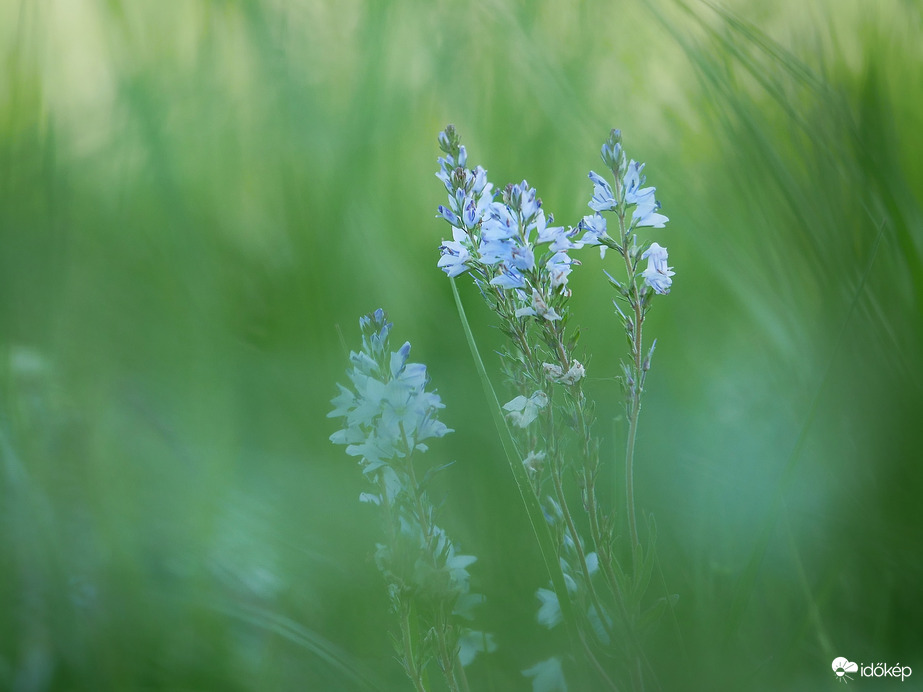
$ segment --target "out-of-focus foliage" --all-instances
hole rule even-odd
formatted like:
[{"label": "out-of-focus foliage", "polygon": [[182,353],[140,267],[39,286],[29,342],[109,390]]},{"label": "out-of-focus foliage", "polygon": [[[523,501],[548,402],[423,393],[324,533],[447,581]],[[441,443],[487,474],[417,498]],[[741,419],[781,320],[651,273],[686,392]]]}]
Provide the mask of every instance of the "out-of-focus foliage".
[{"label": "out-of-focus foliage", "polygon": [[[493,609],[482,614],[499,648],[471,665],[473,689],[529,689],[523,671],[558,650],[535,620],[535,590],[547,581],[483,400],[444,276],[434,266],[445,225],[433,219],[444,189],[435,178],[436,132],[452,121],[465,137],[471,164],[483,164],[496,182],[529,179],[559,222],[576,223],[585,212],[600,143],[615,126],[652,173],[671,225],[664,240],[677,276],[648,330],[659,340],[639,433],[635,479],[639,507],[655,515],[660,539],[653,595],[681,594],[648,650],[664,689],[815,689],[830,682],[833,657],[921,666],[921,430],[916,418],[923,405],[923,51],[919,3],[834,0],[717,7],[697,2],[464,3],[199,0],[185,3],[11,0],[0,9],[0,689],[406,689],[403,673],[391,655],[386,593],[371,558],[380,528],[357,496],[364,488],[359,468],[330,442],[329,402],[348,363],[338,330],[353,344],[357,316],[383,305],[410,340],[447,406],[442,419],[458,432],[432,453],[436,465],[456,460],[431,490],[460,549],[481,556],[470,572]],[[623,347],[599,261],[591,249],[571,277],[575,318],[583,325],[589,381],[609,443],[613,497],[622,442],[616,374]],[[471,321],[488,354],[500,339],[469,291]]]}]

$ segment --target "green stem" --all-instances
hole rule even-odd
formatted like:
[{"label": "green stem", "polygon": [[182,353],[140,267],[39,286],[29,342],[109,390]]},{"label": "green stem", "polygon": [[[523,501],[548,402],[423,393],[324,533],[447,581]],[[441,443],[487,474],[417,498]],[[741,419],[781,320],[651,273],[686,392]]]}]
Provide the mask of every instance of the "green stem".
[{"label": "green stem", "polygon": [[451,692],[460,692],[455,675],[455,664],[457,657],[456,653],[450,655],[447,642],[446,633],[447,624],[443,605],[439,609],[436,627],[441,667],[448,687]]},{"label": "green stem", "polygon": [[[401,631],[403,648],[404,668],[406,673],[413,683],[417,692],[427,692],[417,665],[413,650],[412,635],[410,624],[410,604],[401,597],[400,603],[401,613]],[[393,551],[397,548],[395,522],[387,492],[386,482],[383,474],[378,473],[381,490],[382,505],[387,519],[388,533]]]},{"label": "green stem", "polygon": [[[432,551],[433,530],[422,502],[422,492],[417,481],[413,461],[413,454],[414,450],[410,446],[409,440],[404,429],[403,422],[399,422],[399,428],[402,436],[405,449],[407,471],[411,481],[416,509],[422,529],[423,529],[428,551]],[[435,561],[433,563],[435,567]]]},{"label": "green stem", "polygon": [[412,635],[410,625],[410,605],[402,600],[402,612],[401,625],[404,650],[405,668],[407,675],[411,678],[417,692],[427,692],[416,664],[412,646]]},{"label": "green stem", "polygon": [[517,448],[506,420],[481,358],[454,279],[450,278],[450,282],[459,315],[501,442],[552,583],[553,589],[557,596],[563,619],[570,635],[574,637],[577,631],[576,618],[569,597],[552,536],[542,511],[540,502],[522,462],[522,457]]},{"label": "green stem", "polygon": [[639,543],[636,520],[633,486],[633,460],[638,417],[640,406],[637,400],[639,395],[637,393],[632,404],[626,450],[626,463],[625,467],[626,475],[626,499],[630,533],[633,553],[635,548]]},{"label": "green stem", "polygon": [[632,375],[634,382],[628,383],[630,395],[629,410],[629,429],[626,444],[626,503],[633,557],[639,544],[636,519],[633,486],[633,461],[638,418],[640,411],[643,375],[642,368],[642,351],[643,347],[642,330],[644,314],[636,279],[636,268],[632,260],[632,249],[625,228],[624,213],[619,213],[618,218],[623,241],[624,251],[622,255],[625,261],[627,277],[632,295],[630,301],[634,311],[634,320],[630,334],[634,369]]},{"label": "green stem", "polygon": [[588,591],[601,623],[606,627],[606,612],[603,608],[591,579],[587,565],[584,549],[578,534],[564,494],[562,481],[560,475],[559,469],[552,469],[552,476],[557,496],[569,531],[573,540]]},{"label": "green stem", "polygon": [[460,680],[462,692],[470,692],[470,689],[464,667],[456,654],[454,663],[458,678]]}]

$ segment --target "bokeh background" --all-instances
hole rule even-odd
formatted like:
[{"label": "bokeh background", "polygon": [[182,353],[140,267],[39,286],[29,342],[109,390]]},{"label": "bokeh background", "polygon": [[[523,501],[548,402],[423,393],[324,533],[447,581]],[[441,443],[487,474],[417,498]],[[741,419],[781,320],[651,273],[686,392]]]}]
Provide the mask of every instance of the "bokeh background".
[{"label": "bokeh background", "polygon": [[[527,178],[560,222],[575,223],[585,212],[600,145],[611,127],[622,128],[629,155],[642,161],[671,222],[650,236],[668,247],[676,273],[673,294],[657,301],[648,331],[659,339],[638,440],[637,501],[658,522],[658,567],[650,595],[681,595],[648,649],[664,690],[816,690],[834,686],[831,659],[911,665],[916,672],[900,689],[923,689],[923,427],[923,11],[916,1],[659,2],[199,0],[178,3],[108,0],[3,0],[0,11],[0,690],[400,690],[408,687],[391,649],[386,594],[371,557],[380,530],[374,509],[356,501],[364,483],[355,462],[327,440],[337,424],[325,418],[362,313],[384,306],[447,404],[443,419],[457,432],[431,446],[431,463],[456,462],[435,484],[444,524],[465,552],[475,553],[474,587],[488,596],[477,624],[495,633],[499,649],[471,666],[474,690],[527,690],[521,670],[559,650],[560,642],[537,625],[535,591],[547,579],[483,398],[436,249],[449,228],[433,215],[445,192],[435,177],[436,133],[451,121],[498,185]],[[572,277],[574,319],[581,324],[615,498],[623,439],[616,374],[623,344],[597,253],[589,249]],[[490,368],[499,337],[474,288],[462,276],[461,291]]]}]

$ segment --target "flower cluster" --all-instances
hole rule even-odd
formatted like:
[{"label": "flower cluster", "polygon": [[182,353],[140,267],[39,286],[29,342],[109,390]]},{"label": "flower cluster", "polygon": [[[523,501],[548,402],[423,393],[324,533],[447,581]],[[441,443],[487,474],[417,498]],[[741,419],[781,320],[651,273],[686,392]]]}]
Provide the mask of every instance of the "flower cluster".
[{"label": "flower cluster", "polygon": [[335,407],[327,417],[345,417],[345,426],[330,437],[335,444],[346,444],[346,454],[360,457],[366,475],[388,466],[388,460],[405,457],[415,451],[426,451],[424,440],[452,432],[435,417],[438,410],[444,407],[437,393],[426,391],[427,377],[425,364],[407,362],[411,347],[408,341],[395,352],[388,351],[388,338],[392,325],[388,322],[382,309],[359,319],[363,345],[360,351],[350,353],[351,368],[348,373],[353,389],[337,384],[341,394],[331,401]]},{"label": "flower cluster", "polygon": [[439,138],[440,147],[446,155],[438,160],[440,169],[437,175],[448,191],[448,206],[438,206],[439,215],[452,226],[452,240],[443,242],[438,266],[451,278],[470,270],[478,282],[512,292],[516,317],[534,316],[551,321],[561,320],[562,316],[557,309],[561,297],[569,296],[568,277],[575,262],[567,252],[583,246],[575,237],[578,229],[553,226],[553,216],[546,216],[536,192],[526,181],[509,185],[497,194],[480,165],[474,169],[466,169],[467,154],[453,127],[449,125]]},{"label": "flower cluster", "polygon": [[[501,354],[504,374],[517,395],[500,407],[498,429],[509,441],[507,455],[549,570],[552,589],[538,589],[540,623],[551,628],[563,619],[579,631],[580,645],[607,688],[617,689],[599,661],[622,659],[622,665],[636,670],[644,657],[637,644],[646,626],[657,619],[657,612],[640,608],[653,563],[653,527],[648,529],[648,545],[641,545],[635,519],[632,471],[640,402],[654,346],[645,349],[642,328],[655,296],[669,294],[673,275],[666,248],[656,242],[638,241],[639,228],[664,228],[668,220],[655,196],[655,187],[645,187],[644,164],[625,156],[620,131],[614,129],[600,151],[615,184],[593,170],[588,174],[594,189],[588,205],[592,211],[574,227],[555,226],[526,180],[497,191],[482,168],[467,169],[467,153],[451,125],[438,138],[442,152],[437,175],[448,191],[448,204],[438,207],[439,215],[452,226],[452,240],[442,242],[438,265],[450,278],[469,273],[500,321],[499,327],[510,340]],[[587,368],[574,356],[580,330],[570,326],[568,279],[577,261],[569,254],[586,246],[598,246],[603,260],[609,248],[616,251],[624,265],[622,281],[605,272],[617,291],[616,310],[628,337],[631,357],[621,365],[627,417],[625,508],[629,535],[627,556],[611,510],[602,505],[594,485],[600,477],[600,441],[593,431],[593,405],[582,388]],[[554,657],[523,671],[538,686],[565,689],[560,659]],[[616,640],[633,642],[614,652]]]},{"label": "flower cluster", "polygon": [[[633,232],[640,227],[664,228],[669,218],[659,212],[661,206],[655,197],[656,187],[644,187],[647,178],[642,174],[645,164],[627,158],[622,147],[621,132],[613,129],[601,152],[603,161],[612,173],[617,183],[614,191],[607,180],[594,171],[590,171],[589,177],[594,187],[592,196],[588,205],[594,213],[583,218],[578,227],[584,232],[579,241],[585,245],[598,245],[604,258],[607,247],[617,249],[623,256],[632,249],[627,245],[634,242]],[[641,259],[649,259],[649,266],[641,275],[645,285],[658,294],[669,294],[673,274],[672,268],[666,266],[667,250],[655,242],[641,254]],[[615,213],[619,224],[618,240],[612,238],[608,232],[605,212]]]},{"label": "flower cluster", "polygon": [[[379,506],[384,514],[388,540],[377,547],[375,561],[387,581],[392,608],[401,618],[401,638],[398,651],[408,675],[419,689],[429,660],[437,660],[450,689],[457,690],[463,667],[472,661],[477,652],[496,648],[491,636],[462,625],[458,619],[472,619],[471,609],[484,598],[471,592],[468,568],[477,558],[460,553],[443,528],[435,524],[435,509],[422,486],[435,470],[428,469],[423,483],[419,482],[414,455],[428,450],[425,440],[439,438],[452,431],[436,418],[438,411],[444,407],[438,394],[427,390],[428,381],[425,364],[409,363],[410,343],[404,343],[396,352],[389,349],[389,337],[392,326],[381,309],[361,318],[362,349],[350,353],[349,387],[337,384],[341,393],[331,401],[335,408],[327,416],[345,419],[343,427],[329,437],[333,443],[346,445],[347,454],[360,458],[360,466],[376,492],[362,492],[359,501]],[[416,630],[423,633],[422,647],[414,644]]]}]

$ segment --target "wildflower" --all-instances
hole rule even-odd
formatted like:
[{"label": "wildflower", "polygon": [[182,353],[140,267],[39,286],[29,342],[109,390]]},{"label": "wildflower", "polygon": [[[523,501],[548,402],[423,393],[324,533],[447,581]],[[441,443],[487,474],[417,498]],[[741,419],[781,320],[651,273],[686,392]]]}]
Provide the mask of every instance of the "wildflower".
[{"label": "wildflower", "polygon": [[560,659],[557,657],[552,657],[520,672],[525,676],[532,679],[532,686],[533,692],[567,692],[567,687]]},{"label": "wildflower", "polygon": [[511,250],[510,257],[511,264],[518,270],[523,271],[531,271],[535,266],[535,259],[533,250],[529,245],[515,247]]},{"label": "wildflower", "polygon": [[617,202],[614,197],[612,189],[608,182],[592,170],[588,177],[594,182],[594,193],[588,206],[596,212],[608,211],[616,209]]},{"label": "wildflower", "polygon": [[521,395],[516,397],[512,400],[504,405],[503,408],[508,411],[507,415],[514,424],[521,428],[525,428],[537,418],[539,411],[548,404],[548,398],[543,391],[536,391],[528,398]]},{"label": "wildflower", "polygon": [[[608,141],[603,146],[601,153],[603,160],[620,182],[620,197],[616,198],[609,183],[593,170],[588,174],[594,185],[594,193],[588,205],[597,214],[583,218],[581,225],[587,232],[581,241],[585,244],[600,245],[600,239],[605,233],[605,225],[599,212],[615,211],[621,215],[627,212],[628,206],[633,206],[631,221],[628,228],[645,227],[662,228],[669,219],[658,211],[661,206],[654,196],[656,187],[643,187],[646,179],[642,172],[645,165],[632,159],[626,164],[619,131],[613,130]],[[601,254],[606,250],[602,247]]]},{"label": "wildflower", "polygon": [[531,316],[536,316],[541,317],[550,321],[554,321],[562,319],[560,315],[551,307],[549,306],[537,290],[533,290],[531,306],[519,308],[515,312],[516,317]]},{"label": "wildflower", "polygon": [[580,241],[583,245],[600,245],[600,257],[604,259],[607,246],[602,243],[602,238],[608,238],[607,227],[607,221],[599,212],[583,217],[577,228],[585,232]]},{"label": "wildflower", "polygon": [[[344,418],[344,426],[330,437],[333,443],[347,445],[346,454],[359,457],[363,471],[378,492],[361,492],[359,501],[378,507],[389,527],[387,544],[376,544],[375,562],[387,580],[392,609],[397,613],[413,613],[412,629],[431,633],[441,669],[448,680],[454,680],[454,667],[469,664],[479,652],[497,648],[489,633],[475,632],[460,623],[459,618],[472,619],[471,609],[485,598],[471,591],[468,568],[477,558],[459,552],[444,530],[434,523],[435,509],[425,490],[425,481],[435,469],[428,469],[422,485],[417,480],[415,453],[428,451],[424,440],[453,432],[437,419],[438,410],[444,407],[437,393],[426,390],[429,382],[425,365],[408,362],[411,350],[409,341],[393,352],[389,347],[390,323],[382,309],[361,318],[362,348],[350,354],[349,386],[338,385],[339,393],[332,401],[334,407],[327,417]],[[409,628],[403,627],[404,670],[420,690],[427,659],[413,654]],[[445,257],[464,257],[466,251],[456,227],[456,244]],[[445,265],[453,272],[462,262]]]},{"label": "wildflower", "polygon": [[550,589],[540,588],[536,591],[536,595],[541,602],[541,605],[537,615],[537,619],[539,623],[550,629],[560,623],[562,619],[559,602],[556,593]]},{"label": "wildflower", "polygon": [[552,382],[568,385],[574,385],[585,376],[585,367],[578,361],[575,358],[569,368],[566,372],[561,366],[550,363],[543,363],[542,365],[546,378]]},{"label": "wildflower", "polygon": [[642,254],[642,259],[648,259],[648,266],[642,273],[645,283],[653,289],[657,294],[669,294],[672,281],[671,277],[675,274],[667,264],[668,253],[666,248],[655,242]]},{"label": "wildflower", "polygon": [[535,452],[534,450],[529,452],[527,456],[522,461],[524,467],[532,473],[539,471],[543,464],[546,454],[544,451],[540,452]]},{"label": "wildflower", "polygon": [[448,128],[439,135],[440,146],[447,156],[438,158],[440,169],[436,175],[444,184],[448,193],[448,204],[438,206],[438,216],[446,220],[453,228],[453,241],[444,241],[440,248],[441,254],[438,265],[450,277],[455,277],[472,268],[474,260],[480,256],[478,246],[484,233],[482,226],[490,226],[487,236],[500,238],[503,233],[497,233],[497,225],[503,221],[492,218],[497,210],[493,208],[494,193],[492,184],[488,182],[486,170],[479,166],[472,170],[466,169],[467,155],[464,146],[458,145],[458,137],[453,128]]},{"label": "wildflower", "polygon": [[632,225],[637,226],[646,226],[658,228],[663,228],[669,218],[655,211],[660,208],[660,204],[654,197],[656,187],[641,188],[646,179],[641,173],[644,167],[644,163],[640,164],[632,159],[626,169],[623,180],[623,192],[626,203],[636,205],[632,218]]},{"label": "wildflower", "polygon": [[[492,184],[487,181],[486,171],[479,166],[472,170],[466,169],[467,156],[454,128],[449,127],[439,135],[439,144],[445,156],[438,159],[440,169],[436,175],[446,185],[449,204],[438,206],[438,215],[453,227],[453,239],[442,243],[437,266],[451,278],[473,269],[476,281],[499,287],[505,291],[539,292],[541,302],[547,306],[553,290],[568,296],[568,278],[575,261],[566,254],[569,250],[582,248],[583,242],[575,237],[580,229],[553,226],[553,217],[545,214],[535,189],[526,180],[507,186],[496,200]],[[520,316],[535,314],[553,320],[562,318],[552,309],[543,312],[533,307],[518,307],[516,314]],[[603,192],[612,198],[611,187],[599,177]],[[548,244],[547,253],[539,247]]]},{"label": "wildflower", "polygon": [[490,281],[490,285],[496,285],[504,289],[521,288],[525,287],[525,278],[517,271],[508,267],[502,263],[500,272],[495,278]]},{"label": "wildflower", "polygon": [[664,215],[656,212],[660,207],[660,203],[655,200],[648,204],[640,204],[635,208],[632,218],[633,226],[638,227],[644,227],[663,228],[669,219]]},{"label": "wildflower", "polygon": [[428,379],[425,365],[407,362],[411,347],[408,341],[395,352],[388,351],[388,338],[392,324],[386,320],[384,311],[379,310],[360,319],[363,343],[361,351],[349,354],[353,368],[347,372],[353,388],[339,385],[340,394],[332,400],[334,408],[327,416],[345,418],[345,426],[330,437],[333,443],[347,445],[347,454],[361,457],[366,473],[377,471],[392,460],[409,454],[415,449],[426,451],[425,439],[443,436],[452,431],[437,419],[437,411],[444,407],[437,393],[426,390]]},{"label": "wildflower", "polygon": [[494,202],[489,206],[487,216],[485,217],[482,229],[482,238],[489,241],[513,239],[517,234],[518,230],[518,220],[514,215],[512,209],[502,202]]},{"label": "wildflower", "polygon": [[464,233],[457,228],[453,228],[453,241],[444,241],[440,248],[441,254],[437,264],[450,277],[458,276],[468,270],[468,263],[471,259],[471,255],[465,244],[466,237]]},{"label": "wildflower", "polygon": [[571,272],[572,265],[580,263],[571,258],[564,252],[559,252],[552,256],[547,262],[545,266],[551,280],[551,285],[553,289],[560,288],[566,292],[567,277]]}]

